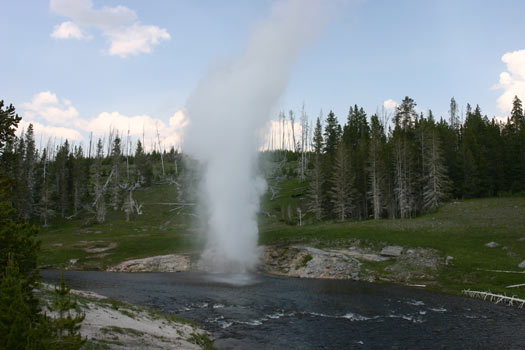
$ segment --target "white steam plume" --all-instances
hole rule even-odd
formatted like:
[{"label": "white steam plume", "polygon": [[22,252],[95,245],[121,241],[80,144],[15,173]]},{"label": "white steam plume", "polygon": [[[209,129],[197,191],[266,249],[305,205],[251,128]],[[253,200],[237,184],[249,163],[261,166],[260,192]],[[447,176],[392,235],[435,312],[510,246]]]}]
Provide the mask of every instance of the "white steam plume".
[{"label": "white steam plume", "polygon": [[266,125],[286,87],[293,66],[302,50],[314,37],[324,19],[326,12],[322,0],[291,0],[274,4],[269,17],[257,25],[245,50],[240,56],[213,69],[198,86],[188,101],[186,107],[189,123],[184,138],[184,151],[204,165],[204,174],[201,186],[201,193],[207,230],[207,248],[201,258],[201,263],[209,269],[219,272],[242,272],[253,269],[257,265],[259,258],[257,243],[258,237],[257,216],[260,195],[264,192],[266,184],[256,173],[257,145],[257,132]]}]

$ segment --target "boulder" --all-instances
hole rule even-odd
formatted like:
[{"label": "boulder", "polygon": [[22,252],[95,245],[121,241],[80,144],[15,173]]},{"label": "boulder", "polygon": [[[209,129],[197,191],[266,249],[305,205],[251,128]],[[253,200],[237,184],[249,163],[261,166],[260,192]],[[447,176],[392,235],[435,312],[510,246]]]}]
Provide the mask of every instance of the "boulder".
[{"label": "boulder", "polygon": [[525,270],[525,260],[521,262],[518,266],[520,268],[524,268]]},{"label": "boulder", "polygon": [[183,255],[171,254],[172,255],[155,256],[142,259],[129,260],[121,263],[108,269],[108,271],[119,272],[172,272],[189,271],[191,268],[190,256]]},{"label": "boulder", "polygon": [[384,256],[395,257],[399,257],[401,254],[403,250],[403,248],[399,246],[388,246],[386,247],[385,247],[381,250],[380,255]]},{"label": "boulder", "polygon": [[492,242],[494,241],[487,243],[484,245],[490,248],[494,248],[500,246],[500,244],[496,242]]},{"label": "boulder", "polygon": [[[264,263],[263,267],[266,272],[294,277],[307,278],[349,279],[347,278],[359,279],[359,275],[361,264],[358,260],[338,252],[328,251],[306,246],[292,246],[288,247],[266,246],[264,253]],[[276,254],[279,258],[273,258]]]},{"label": "boulder", "polygon": [[451,256],[447,256],[445,260],[445,265],[452,265],[452,260],[455,259]]}]

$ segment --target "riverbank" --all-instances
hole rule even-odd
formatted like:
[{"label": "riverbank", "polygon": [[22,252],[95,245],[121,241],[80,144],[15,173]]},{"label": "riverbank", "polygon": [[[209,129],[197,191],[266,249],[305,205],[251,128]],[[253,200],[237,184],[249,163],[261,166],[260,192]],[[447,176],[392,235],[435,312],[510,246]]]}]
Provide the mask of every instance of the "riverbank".
[{"label": "riverbank", "polygon": [[[86,314],[81,326],[80,332],[87,340],[86,349],[151,349],[156,350],[169,349],[186,350],[213,349],[209,333],[199,328],[193,323],[178,317],[162,313],[140,306],[127,303],[106,297],[95,293],[72,289],[71,293],[77,301],[77,313]],[[52,300],[52,285],[43,284],[38,292],[42,297],[44,304],[49,304]]]},{"label": "riverbank", "polygon": [[[432,348],[518,349],[523,342],[525,310],[454,295],[432,292],[422,288],[410,288],[400,285],[360,282],[338,279],[289,278],[257,273],[250,276],[208,274],[199,272],[161,273],[125,273],[78,271],[65,271],[65,276],[74,288],[87,290],[189,319],[213,334],[213,345],[219,350],[248,349],[288,350],[293,349],[376,349],[391,348],[406,349]],[[61,271],[42,270],[43,280],[51,283],[60,278]]]},{"label": "riverbank", "polygon": [[[522,264],[525,259],[525,198],[492,198],[488,199],[450,202],[436,212],[412,219],[396,220],[370,220],[344,223],[330,222],[311,223],[303,226],[286,225],[272,217],[260,217],[260,244],[266,247],[262,267],[263,271],[297,277],[344,278],[369,281],[424,285],[429,289],[458,294],[465,290],[488,291],[525,298],[525,286],[507,288],[525,283]],[[194,243],[198,234],[191,226],[174,213],[157,206],[155,210],[132,222],[110,223],[86,227],[74,220],[56,223],[41,232],[42,248],[40,264],[52,268],[78,270],[149,271],[189,271],[199,256],[199,245]],[[402,247],[399,256],[381,256],[382,249],[390,246]],[[313,254],[307,249],[317,249],[326,253]],[[159,265],[167,268],[158,270]]]}]

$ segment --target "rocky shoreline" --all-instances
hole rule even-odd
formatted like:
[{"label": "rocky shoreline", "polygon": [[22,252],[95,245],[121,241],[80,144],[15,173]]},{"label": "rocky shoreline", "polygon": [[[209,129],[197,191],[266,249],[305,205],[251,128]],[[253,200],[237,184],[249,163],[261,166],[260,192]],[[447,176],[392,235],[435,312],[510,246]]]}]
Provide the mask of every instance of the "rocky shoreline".
[{"label": "rocky shoreline", "polygon": [[174,254],[157,256],[140,259],[136,259],[125,261],[117,265],[108,268],[107,271],[114,272],[180,272],[193,270],[190,255]]},{"label": "rocky shoreline", "polygon": [[[436,250],[423,248],[406,248],[398,246],[385,246],[380,249],[365,248],[355,244],[347,247],[323,247],[322,249],[309,246],[295,245],[273,245],[263,247],[261,260],[260,271],[266,273],[284,276],[302,278],[348,279],[369,282],[382,281],[397,282],[409,284],[414,282],[419,285],[436,284],[436,278],[439,271],[446,263],[450,263],[451,257],[442,258]],[[198,270],[198,261],[194,261],[190,255],[180,254],[171,254],[140,259],[129,260],[108,268],[107,271],[120,272],[177,272]]]},{"label": "rocky shoreline", "polygon": [[304,246],[269,246],[265,249],[263,270],[269,273],[287,276],[305,278],[349,279],[368,282],[385,281],[407,283],[416,283],[435,284],[438,271],[446,264],[436,250],[420,248],[407,249],[397,246],[385,246],[379,252],[369,248],[352,246],[348,248],[325,248],[321,249]]},{"label": "rocky shoreline", "polygon": [[[88,342],[85,348],[103,349],[107,348],[116,349],[146,349],[161,350],[165,349],[196,350],[205,348],[204,343],[211,343],[210,334],[188,321],[169,315],[162,314],[140,306],[121,302],[95,293],[71,289],[71,294],[75,295],[75,299],[79,302],[76,311],[86,315],[79,331]],[[40,292],[47,304],[53,299],[51,292],[54,287],[43,283]]]}]

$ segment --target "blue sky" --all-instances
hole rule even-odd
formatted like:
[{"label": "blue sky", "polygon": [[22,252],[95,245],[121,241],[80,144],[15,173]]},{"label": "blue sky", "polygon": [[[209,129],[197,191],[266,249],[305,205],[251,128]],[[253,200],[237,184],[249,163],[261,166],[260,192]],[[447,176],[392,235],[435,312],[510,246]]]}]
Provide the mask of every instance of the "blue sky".
[{"label": "blue sky", "polygon": [[[77,129],[83,135],[92,128],[101,127],[105,118],[138,123],[147,117],[167,128],[177,111],[181,110],[197,84],[216,63],[241,52],[256,24],[268,15],[273,1],[200,1],[76,0],[28,1],[3,1],[3,19],[0,23],[0,44],[4,51],[0,58],[0,98],[14,105],[25,120],[64,129],[47,129],[49,133],[63,132],[65,137],[72,136],[65,129]],[[293,69],[287,90],[277,109],[299,111],[303,102],[310,117],[315,117],[320,111],[334,110],[340,122],[344,122],[350,105],[359,104],[371,115],[387,100],[400,101],[407,95],[413,98],[422,110],[432,109],[436,115],[446,117],[450,98],[454,95],[461,109],[467,103],[478,104],[489,117],[506,115],[510,96],[516,94],[525,99],[525,50],[523,18],[525,2],[517,0],[483,1],[408,1],[369,0],[365,1],[337,1],[337,9],[326,26],[311,22],[312,27],[320,26],[317,40],[306,48]],[[72,26],[57,34],[60,24],[70,22]],[[134,36],[150,38],[142,43],[136,43]],[[115,27],[114,22],[120,19],[124,21],[122,27]],[[104,12],[116,17],[104,18]],[[493,88],[501,81],[502,89]],[[181,123],[180,118],[170,125]],[[89,123],[97,118],[98,124]]]}]

